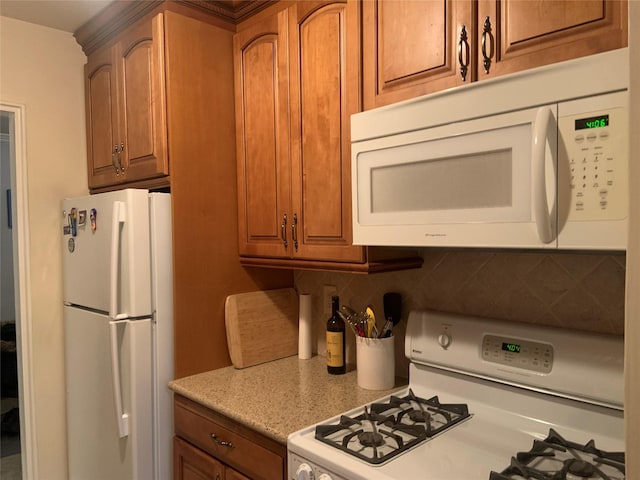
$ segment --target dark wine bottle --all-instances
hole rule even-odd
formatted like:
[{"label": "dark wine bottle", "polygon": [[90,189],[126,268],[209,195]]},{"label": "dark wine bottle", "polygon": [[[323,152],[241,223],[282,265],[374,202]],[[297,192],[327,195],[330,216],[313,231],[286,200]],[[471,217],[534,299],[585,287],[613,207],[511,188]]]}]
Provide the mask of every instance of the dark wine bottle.
[{"label": "dark wine bottle", "polygon": [[345,323],[338,313],[339,305],[339,296],[332,296],[332,316],[327,320],[326,335],[327,359],[327,367],[328,373],[333,375],[344,374],[346,371],[345,346]]}]

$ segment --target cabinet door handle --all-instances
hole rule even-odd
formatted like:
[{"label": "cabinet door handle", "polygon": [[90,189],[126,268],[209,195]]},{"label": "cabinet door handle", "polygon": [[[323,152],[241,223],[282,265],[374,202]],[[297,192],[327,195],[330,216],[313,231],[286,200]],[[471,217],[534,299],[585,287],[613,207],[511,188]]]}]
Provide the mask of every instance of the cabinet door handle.
[{"label": "cabinet door handle", "polygon": [[460,67],[460,72],[462,80],[466,82],[467,71],[468,73],[469,57],[469,47],[467,31],[465,25],[462,25],[462,28],[460,34],[458,46],[458,59]]},{"label": "cabinet door handle", "polygon": [[234,446],[232,443],[227,441],[221,440],[218,439],[215,433],[211,433],[210,435],[212,440],[219,445],[222,446],[230,448],[233,448]]},{"label": "cabinet door handle", "polygon": [[115,157],[118,152],[118,145],[116,144],[115,143],[113,148],[112,155],[112,164],[114,168],[116,176],[119,176],[119,169],[116,163]]},{"label": "cabinet door handle", "polygon": [[123,151],[124,147],[124,143],[122,142],[120,145],[118,152],[118,165],[119,163],[121,173],[125,173],[125,169],[123,165],[122,164],[121,155]]},{"label": "cabinet door handle", "polygon": [[[484,23],[482,36],[481,41],[481,47],[483,59],[484,72],[488,74],[490,69],[491,63],[491,59],[493,56],[493,41],[491,31],[491,25],[490,18],[491,17],[487,16]],[[489,40],[489,53],[487,53],[487,37]]]},{"label": "cabinet door handle", "polygon": [[293,216],[292,227],[292,239],[294,243],[295,252],[296,251],[298,251],[297,227],[298,222],[297,215],[295,212]]},{"label": "cabinet door handle", "polygon": [[283,245],[286,251],[288,244],[286,237],[287,213],[283,214],[283,217],[281,225],[281,239],[283,243]]}]

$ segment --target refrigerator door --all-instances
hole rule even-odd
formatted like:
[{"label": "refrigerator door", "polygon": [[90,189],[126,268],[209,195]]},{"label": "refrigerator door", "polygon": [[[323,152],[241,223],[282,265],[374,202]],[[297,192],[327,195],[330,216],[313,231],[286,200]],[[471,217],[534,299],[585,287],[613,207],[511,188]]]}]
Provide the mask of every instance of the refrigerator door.
[{"label": "refrigerator door", "polygon": [[149,224],[148,190],[127,189],[118,191],[63,200],[63,272],[64,302],[68,305],[75,305],[103,312],[116,319],[149,316],[151,312]]},{"label": "refrigerator door", "polygon": [[101,314],[72,307],[64,306],[65,326],[67,395],[67,426],[70,480],[150,479],[153,474],[151,387],[151,319],[144,319],[115,321]]},{"label": "refrigerator door", "polygon": [[152,287],[152,307],[154,313],[152,323],[152,348],[154,416],[154,457],[154,478],[160,480],[172,478],[172,464],[173,416],[173,394],[166,384],[174,378],[173,331],[173,287],[171,200],[169,193],[150,193],[150,223]]}]

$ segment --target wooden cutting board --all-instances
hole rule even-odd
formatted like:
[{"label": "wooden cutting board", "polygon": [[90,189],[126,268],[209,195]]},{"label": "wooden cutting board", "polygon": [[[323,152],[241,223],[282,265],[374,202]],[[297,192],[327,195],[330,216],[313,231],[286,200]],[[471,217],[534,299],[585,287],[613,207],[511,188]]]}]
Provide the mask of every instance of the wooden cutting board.
[{"label": "wooden cutting board", "polygon": [[225,306],[225,318],[227,339],[230,357],[235,368],[243,368],[296,354],[298,350],[298,298],[295,289],[289,288],[229,295],[226,299]]}]

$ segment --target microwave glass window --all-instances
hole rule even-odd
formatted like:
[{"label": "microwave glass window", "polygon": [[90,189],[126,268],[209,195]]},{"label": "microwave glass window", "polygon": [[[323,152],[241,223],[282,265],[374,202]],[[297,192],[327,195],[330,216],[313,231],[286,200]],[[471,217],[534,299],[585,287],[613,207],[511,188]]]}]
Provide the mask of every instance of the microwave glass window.
[{"label": "microwave glass window", "polygon": [[[511,148],[451,157],[438,158],[384,167],[371,168],[372,213],[439,210],[472,209],[507,207],[512,206],[512,166],[513,154]],[[398,185],[402,185],[402,191],[398,192]]]}]

